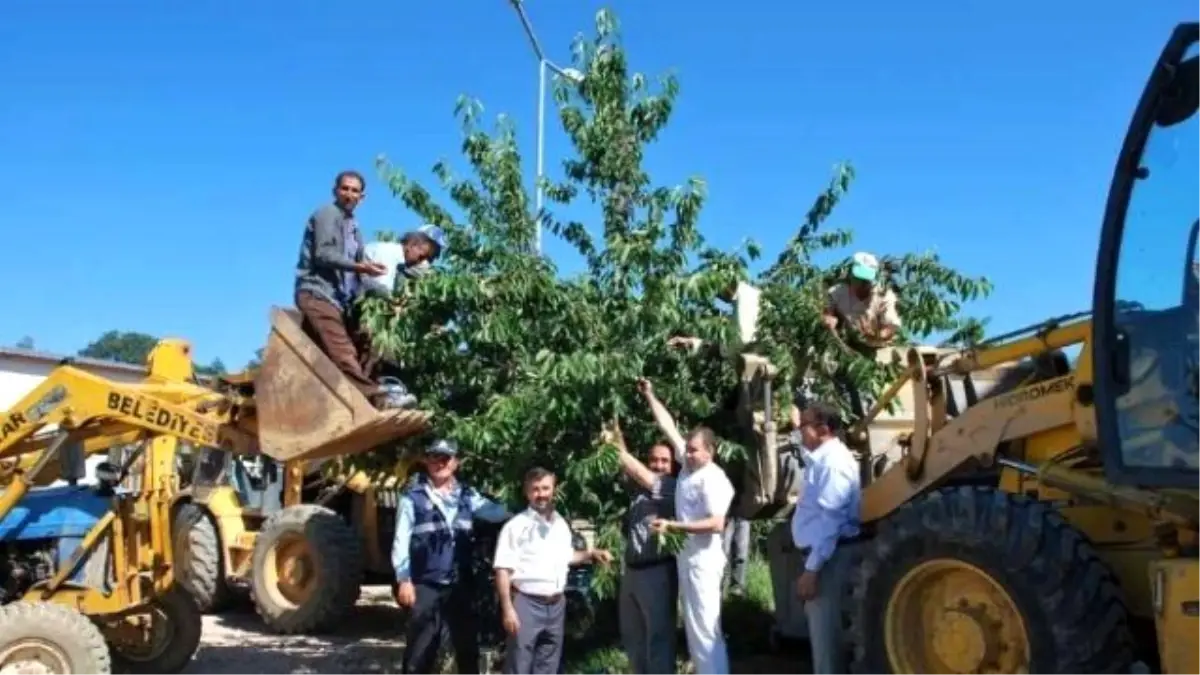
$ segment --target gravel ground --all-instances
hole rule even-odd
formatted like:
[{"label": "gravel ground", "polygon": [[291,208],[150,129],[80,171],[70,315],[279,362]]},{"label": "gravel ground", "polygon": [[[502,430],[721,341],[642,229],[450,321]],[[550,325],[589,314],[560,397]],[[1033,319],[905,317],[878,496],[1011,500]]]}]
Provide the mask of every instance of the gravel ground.
[{"label": "gravel ground", "polygon": [[[319,636],[280,636],[265,631],[259,618],[248,604],[217,615],[205,616],[201,646],[185,673],[233,674],[238,673],[280,674],[293,673],[400,673],[403,650],[403,615],[390,596],[390,588],[386,586],[364,586],[357,609],[340,629],[333,633]],[[736,655],[731,664],[734,673],[789,673],[808,672],[806,654],[786,653],[774,654],[760,653]]]},{"label": "gravel ground", "polygon": [[279,636],[264,631],[260,620],[251,607],[240,607],[221,614],[205,616],[201,646],[189,667],[183,672],[192,673],[399,673],[403,649],[401,612],[390,599],[390,588],[385,586],[364,587],[358,608],[344,626],[334,633],[320,636]]}]

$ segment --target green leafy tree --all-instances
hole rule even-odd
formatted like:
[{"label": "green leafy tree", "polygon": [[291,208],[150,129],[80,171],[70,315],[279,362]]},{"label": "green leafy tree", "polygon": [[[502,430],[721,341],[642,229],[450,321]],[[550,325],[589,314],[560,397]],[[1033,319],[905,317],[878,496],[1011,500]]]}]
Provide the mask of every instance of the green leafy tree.
[{"label": "green leafy tree", "polygon": [[[113,330],[107,332],[78,352],[80,356],[126,363],[145,367],[149,355],[159,340],[156,336],[138,332],[121,332]],[[199,375],[215,375],[224,374],[228,371],[221,359],[217,358],[208,364],[195,366],[195,372]]]},{"label": "green leafy tree", "polygon": [[199,375],[223,375],[228,372],[226,366],[220,358],[215,358],[212,362],[207,365],[195,367],[195,372]]},{"label": "green leafy tree", "polygon": [[246,370],[255,369],[261,367],[265,348],[258,348],[255,352],[255,356],[249,361],[247,363],[245,367]]},{"label": "green leafy tree", "polygon": [[137,332],[125,332],[110,330],[78,352],[85,357],[115,361],[142,366],[146,364],[147,357],[157,342],[157,338],[148,334]]},{"label": "green leafy tree", "polygon": [[[686,334],[728,343],[735,328],[717,294],[741,278],[763,288],[762,347],[781,366],[780,383],[794,383],[806,372],[818,394],[842,401],[828,370],[803,368],[814,352],[848,371],[858,387],[878,390],[890,368],[832,347],[820,321],[823,291],[847,266],[820,267],[812,256],[829,249],[850,249],[851,231],[825,227],[831,213],[853,182],[854,168],[840,164],[773,265],[750,271],[761,252],[753,241],[730,253],[708,245],[696,225],[707,195],[704,180],[694,176],[676,184],[659,184],[648,175],[643,164],[645,149],[664,131],[676,104],[679,82],[669,74],[656,81],[630,69],[613,14],[599,11],[593,36],[574,40],[572,65],[585,75],[581,83],[561,81],[554,86],[560,120],[575,153],[563,163],[563,179],[545,184],[550,209],[533,213],[513,125],[502,115],[491,130],[480,125],[481,104],[463,97],[456,107],[469,175],[457,176],[448,161],[437,162],[432,170],[451,203],[440,204],[428,188],[382,157],[378,163],[393,192],[420,220],[444,227],[450,243],[440,271],[400,290],[406,299],[398,311],[387,301],[368,299],[363,308],[378,347],[401,366],[405,380],[432,413],[437,434],[455,437],[467,450],[465,470],[484,488],[518,503],[521,473],[537,462],[560,473],[560,509],[600,524],[600,543],[615,545],[619,518],[627,504],[612,450],[600,448],[600,426],[617,415],[635,452],[658,436],[633,384],[646,375],[682,426],[723,419],[715,414],[736,381],[732,361],[691,357],[667,346],[669,336]],[[963,338],[978,333],[979,324],[959,318],[961,303],[989,292],[987,280],[966,277],[942,265],[934,254],[915,253],[886,258],[906,322],[901,342],[926,340],[935,333]],[[579,255],[583,271],[563,276],[553,262],[532,252],[533,233],[540,218],[549,233],[568,243]],[[586,198],[598,207],[599,221],[591,224],[557,219],[552,206]],[[736,437],[728,425],[716,424],[721,436]],[[380,451],[374,459],[388,466],[394,458]],[[729,443],[726,458],[737,457],[739,446]]]}]

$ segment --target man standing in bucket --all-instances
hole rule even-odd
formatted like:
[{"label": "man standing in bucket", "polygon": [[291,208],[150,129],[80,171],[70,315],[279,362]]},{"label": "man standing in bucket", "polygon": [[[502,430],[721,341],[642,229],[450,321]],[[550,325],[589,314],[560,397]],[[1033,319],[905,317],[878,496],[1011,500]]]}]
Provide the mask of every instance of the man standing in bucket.
[{"label": "man standing in bucket", "polygon": [[[303,328],[343,374],[378,408],[411,407],[416,404],[415,397],[391,384],[384,386],[372,379],[373,356],[369,338],[362,329],[354,305],[361,293],[367,290],[365,280],[389,275],[387,266],[367,258],[354,210],[365,197],[365,179],[357,171],[342,171],[334,178],[333,201],[316,209],[307,220],[302,239],[295,274],[294,301],[303,318]],[[405,268],[420,269],[440,254],[442,246],[440,230],[424,228],[406,236],[404,255]]]},{"label": "man standing in bucket", "polygon": [[435,673],[439,648],[447,631],[454,650],[459,673],[478,672],[479,656],[477,624],[473,609],[475,597],[473,519],[500,522],[509,516],[506,507],[486,498],[456,478],[459,463],[457,446],[450,440],[437,440],[426,450],[423,461],[426,471],[413,477],[400,496],[392,557],[397,582],[396,599],[400,606],[410,610],[403,663],[403,673]]}]

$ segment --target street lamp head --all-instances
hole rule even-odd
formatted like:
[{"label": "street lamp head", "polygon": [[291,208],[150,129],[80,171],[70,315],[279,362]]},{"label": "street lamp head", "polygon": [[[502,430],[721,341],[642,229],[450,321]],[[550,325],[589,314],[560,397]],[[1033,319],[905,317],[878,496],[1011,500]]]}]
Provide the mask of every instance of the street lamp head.
[{"label": "street lamp head", "polygon": [[572,68],[564,68],[559,71],[561,75],[572,81],[576,84],[582,83],[584,79],[584,74],[579,70]]}]

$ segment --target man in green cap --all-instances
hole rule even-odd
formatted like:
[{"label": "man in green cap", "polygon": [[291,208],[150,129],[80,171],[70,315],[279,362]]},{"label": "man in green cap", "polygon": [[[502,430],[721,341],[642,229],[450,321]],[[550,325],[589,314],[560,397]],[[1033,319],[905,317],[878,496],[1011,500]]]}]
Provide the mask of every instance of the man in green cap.
[{"label": "man in green cap", "polygon": [[828,303],[823,313],[823,322],[832,330],[841,332],[847,344],[869,358],[873,358],[876,350],[891,344],[901,326],[901,319],[898,313],[896,295],[888,286],[878,283],[879,262],[874,255],[864,252],[854,253],[848,279],[829,290]]}]

